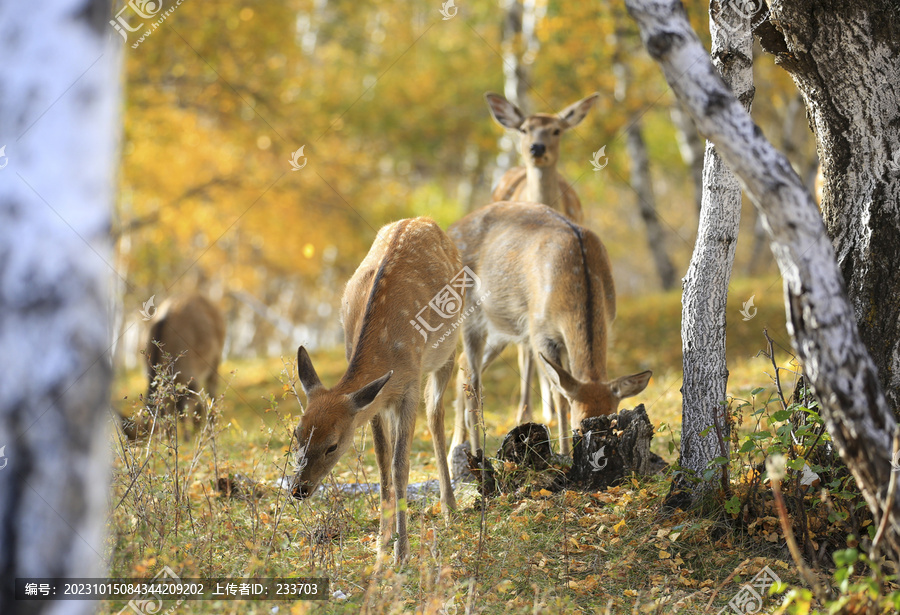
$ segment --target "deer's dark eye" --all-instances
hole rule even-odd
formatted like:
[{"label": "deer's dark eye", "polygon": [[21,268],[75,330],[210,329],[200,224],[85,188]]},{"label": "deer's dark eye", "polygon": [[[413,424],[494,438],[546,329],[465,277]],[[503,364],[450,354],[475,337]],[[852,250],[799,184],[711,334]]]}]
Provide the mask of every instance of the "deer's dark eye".
[{"label": "deer's dark eye", "polygon": [[338,447],[337,444],[335,444],[333,445],[327,449],[326,454],[331,454],[336,451]]},{"label": "deer's dark eye", "polygon": [[558,128],[554,130],[553,135],[559,135],[560,133],[560,128],[559,130]]}]

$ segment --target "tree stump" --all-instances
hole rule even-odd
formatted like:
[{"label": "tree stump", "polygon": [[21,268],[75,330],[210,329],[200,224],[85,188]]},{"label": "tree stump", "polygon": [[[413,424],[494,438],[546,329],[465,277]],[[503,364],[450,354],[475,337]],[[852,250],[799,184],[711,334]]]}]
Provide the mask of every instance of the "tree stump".
[{"label": "tree stump", "polygon": [[570,482],[584,490],[599,491],[618,484],[627,474],[634,472],[640,475],[652,474],[665,465],[659,457],[651,453],[649,448],[653,433],[653,426],[650,422],[642,403],[632,410],[624,410],[618,414],[591,418],[582,421],[580,434],[576,432],[573,447],[573,464],[568,476]]},{"label": "tree stump", "polygon": [[484,496],[496,493],[510,493],[524,487],[531,491],[538,491],[544,489],[555,492],[565,488],[566,478],[565,473],[551,467],[552,452],[550,444],[550,433],[545,425],[534,423],[527,423],[516,427],[505,436],[494,458],[499,464],[495,467],[485,458],[480,448],[474,456],[466,451],[469,471],[474,475],[480,491]]},{"label": "tree stump", "polygon": [[478,486],[479,493],[484,497],[494,495],[498,492],[496,481],[494,475],[494,469],[489,460],[485,456],[483,450],[479,448],[473,456],[468,448],[463,449],[468,461],[468,470],[474,476],[474,480]]},{"label": "tree stump", "polygon": [[552,453],[550,445],[550,432],[546,426],[538,423],[526,423],[516,427],[505,436],[497,453],[497,458],[503,461],[509,461],[536,471],[542,471],[548,467]]}]

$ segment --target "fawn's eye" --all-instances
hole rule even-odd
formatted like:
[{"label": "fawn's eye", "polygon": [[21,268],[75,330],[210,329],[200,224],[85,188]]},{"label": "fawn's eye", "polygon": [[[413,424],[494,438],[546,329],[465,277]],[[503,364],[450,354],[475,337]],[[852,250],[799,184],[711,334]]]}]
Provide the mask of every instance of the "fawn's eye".
[{"label": "fawn's eye", "polygon": [[331,454],[336,451],[338,447],[337,444],[335,444],[333,445],[327,449],[326,454]]}]

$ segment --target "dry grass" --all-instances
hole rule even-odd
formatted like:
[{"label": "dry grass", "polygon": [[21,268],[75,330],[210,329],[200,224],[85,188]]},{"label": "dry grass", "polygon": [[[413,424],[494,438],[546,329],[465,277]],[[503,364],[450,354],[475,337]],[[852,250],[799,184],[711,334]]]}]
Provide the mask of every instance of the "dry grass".
[{"label": "dry grass", "polygon": [[[742,539],[723,524],[684,513],[664,516],[659,504],[668,487],[664,477],[635,481],[603,493],[514,494],[488,500],[483,523],[480,503],[471,491],[458,495],[462,508],[446,528],[435,498],[411,504],[410,529],[412,560],[406,567],[372,576],[379,503],[373,496],[345,496],[330,490],[302,503],[286,497],[275,484],[290,467],[288,444],[300,407],[279,382],[282,359],[225,363],[232,375],[224,396],[217,403],[219,419],[189,445],[178,446],[161,431],[148,443],[113,442],[115,459],[109,527],[114,576],[150,576],[166,564],[182,577],[325,576],[349,599],[324,602],[184,602],[176,613],[268,613],[277,605],[281,612],[383,612],[460,613],[606,612],[702,612],[715,589],[720,590],[710,612],[716,613],[754,573],[767,564],[786,581],[796,581],[786,553],[776,545]],[[655,439],[654,450],[670,462],[675,460],[680,420],[680,295],[668,294],[621,301],[609,364],[612,376],[653,368],[655,378],[635,402],[644,403],[654,424],[671,426]],[[753,387],[769,385],[765,361],[753,356],[764,347],[763,327],[781,344],[788,343],[777,280],[736,282],[729,310],[729,392],[745,399]],[[517,377],[510,367],[497,365],[486,376],[487,451],[495,451],[503,435],[513,427]],[[357,449],[339,462],[333,482],[378,482],[368,430],[357,434]],[[411,482],[437,478],[428,435],[421,420],[414,441]],[[262,493],[260,499],[228,499],[216,490],[217,478],[240,474],[257,482]],[[127,413],[146,384],[137,372],[118,379],[113,403]],[[341,350],[314,353],[323,382],[334,384],[346,366]],[[750,295],[756,293],[757,317],[745,323],[738,312]],[[722,587],[718,586],[747,558],[746,568]],[[504,362],[515,366],[514,353],[507,351]]]}]

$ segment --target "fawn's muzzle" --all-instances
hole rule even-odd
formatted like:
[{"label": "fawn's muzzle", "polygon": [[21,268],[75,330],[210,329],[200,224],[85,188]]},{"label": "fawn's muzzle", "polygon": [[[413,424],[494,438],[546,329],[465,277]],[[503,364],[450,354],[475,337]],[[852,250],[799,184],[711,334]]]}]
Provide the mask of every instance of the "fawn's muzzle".
[{"label": "fawn's muzzle", "polygon": [[544,155],[546,151],[546,145],[539,143],[533,143],[530,147],[530,152],[532,156],[536,158],[540,157]]},{"label": "fawn's muzzle", "polygon": [[312,492],[312,488],[309,484],[305,483],[300,483],[295,485],[291,492],[292,496],[296,499],[305,499],[309,497]]}]

